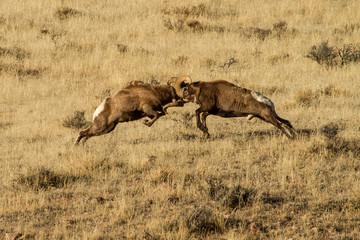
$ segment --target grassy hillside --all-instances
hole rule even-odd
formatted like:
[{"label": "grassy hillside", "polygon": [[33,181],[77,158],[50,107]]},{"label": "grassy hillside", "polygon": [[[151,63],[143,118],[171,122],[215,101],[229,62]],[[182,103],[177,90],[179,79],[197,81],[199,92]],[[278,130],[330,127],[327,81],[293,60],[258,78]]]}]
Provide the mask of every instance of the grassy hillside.
[{"label": "grassy hillside", "polygon": [[[358,1],[311,0],[307,1],[180,1],[143,0],[127,1],[108,0],[46,1],[1,0],[0,8],[0,238],[9,237],[13,233],[24,239],[360,239],[360,140],[359,136],[360,96],[360,20]],[[259,120],[231,119],[209,116],[208,125],[211,138],[205,139],[196,127],[194,111],[198,107],[191,102],[182,108],[172,108],[150,128],[142,124],[142,120],[120,124],[112,134],[91,138],[84,146],[72,146],[79,131],[88,125],[94,111],[104,98],[115,93],[130,81],[139,80],[152,84],[165,83],[171,77],[187,74],[195,81],[223,79],[244,87],[261,92],[273,101],[280,116],[289,120],[299,132],[299,139],[290,141],[272,126]]]}]

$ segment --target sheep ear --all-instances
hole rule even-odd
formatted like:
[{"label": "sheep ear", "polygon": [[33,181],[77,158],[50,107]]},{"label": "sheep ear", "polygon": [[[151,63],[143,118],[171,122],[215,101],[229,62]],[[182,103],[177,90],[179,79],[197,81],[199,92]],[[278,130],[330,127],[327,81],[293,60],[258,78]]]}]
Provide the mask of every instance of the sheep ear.
[{"label": "sheep ear", "polygon": [[167,84],[169,85],[173,85],[175,81],[176,81],[178,77],[172,77],[168,80]]}]

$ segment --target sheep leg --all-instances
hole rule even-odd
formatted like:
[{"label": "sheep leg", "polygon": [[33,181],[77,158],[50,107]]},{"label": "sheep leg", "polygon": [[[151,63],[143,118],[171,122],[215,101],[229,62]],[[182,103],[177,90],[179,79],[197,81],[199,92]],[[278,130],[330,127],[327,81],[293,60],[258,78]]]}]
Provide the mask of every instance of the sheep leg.
[{"label": "sheep leg", "polygon": [[[149,127],[151,127],[154,122],[161,116],[165,114],[163,113],[164,114],[160,114],[156,111],[149,105],[146,105],[145,107],[144,105],[142,110],[147,116],[151,118],[151,120],[149,121],[147,118],[144,122],[145,125]],[[150,117],[154,117],[152,118]]]},{"label": "sheep leg", "polygon": [[96,118],[95,119],[90,127],[82,131],[80,131],[79,135],[75,143],[75,145],[78,145],[81,140],[84,139],[83,142],[84,143],[91,137],[106,134],[114,130],[117,124],[117,122],[111,122],[110,124],[106,124],[106,122],[105,118],[102,118],[99,116]]},{"label": "sheep leg", "polygon": [[[208,132],[208,130],[206,126],[206,117],[209,115],[208,112],[205,112],[200,109],[202,108],[200,108],[195,111],[196,112],[196,116],[197,126],[204,134],[207,138],[208,137],[211,135]],[[203,113],[202,118],[202,119],[205,123],[205,126],[204,123],[200,121],[200,114]],[[204,115],[205,113],[205,117]]]},{"label": "sheep leg", "polygon": [[294,137],[296,137],[298,135],[296,131],[292,125],[289,121],[280,117],[276,114],[275,115],[276,119],[282,123],[280,124],[284,124],[285,128],[285,129],[288,133]]},{"label": "sheep leg", "polygon": [[289,138],[294,138],[288,133],[290,132],[286,131],[282,125],[277,119],[274,114],[271,113],[265,116],[261,116],[262,119],[267,122],[273,125],[279,129]]},{"label": "sheep leg", "polygon": [[169,103],[164,106],[163,107],[163,111],[166,115],[167,113],[167,108],[172,107],[183,107],[184,105],[184,101],[180,100],[177,100],[179,101]]},{"label": "sheep leg", "polygon": [[203,112],[201,119],[202,124],[205,128],[207,131],[206,120],[207,116],[210,115],[208,112]]}]

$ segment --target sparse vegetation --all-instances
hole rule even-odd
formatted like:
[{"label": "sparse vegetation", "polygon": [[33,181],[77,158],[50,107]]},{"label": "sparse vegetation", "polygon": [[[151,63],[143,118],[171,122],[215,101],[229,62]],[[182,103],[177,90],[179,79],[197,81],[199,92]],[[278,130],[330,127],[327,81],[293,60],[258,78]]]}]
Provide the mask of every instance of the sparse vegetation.
[{"label": "sparse vegetation", "polygon": [[[92,0],[64,1],[34,1],[2,0],[0,11],[0,239],[265,239],[360,239],[360,187],[359,66],[360,16],[358,12],[358,1],[227,1],[143,1],[96,1]],[[87,127],[95,110],[105,98],[115,93],[129,82],[137,80],[153,84],[164,84],[169,78],[185,74],[191,76],[194,81],[209,81],[223,79],[243,87],[261,92],[273,101],[280,116],[286,116],[300,133],[298,139],[290,141],[277,130],[259,120],[232,119],[213,116],[207,118],[212,137],[206,140],[196,128],[195,103],[189,103],[182,108],[172,108],[150,128],[137,121],[122,123],[110,134],[90,139],[85,146],[73,146],[79,130]]]}]

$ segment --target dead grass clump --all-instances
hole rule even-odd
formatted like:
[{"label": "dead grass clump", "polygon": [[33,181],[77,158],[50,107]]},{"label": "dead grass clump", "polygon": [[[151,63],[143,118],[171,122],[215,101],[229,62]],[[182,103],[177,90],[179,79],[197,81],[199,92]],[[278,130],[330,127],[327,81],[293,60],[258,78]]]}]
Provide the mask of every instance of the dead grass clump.
[{"label": "dead grass clump", "polygon": [[85,111],[77,111],[72,115],[74,116],[67,117],[63,122],[63,126],[68,128],[79,129],[80,129],[91,124],[91,122],[87,121],[86,120],[84,116]]},{"label": "dead grass clump", "polygon": [[163,13],[167,15],[178,15],[191,16],[195,16],[197,17],[205,15],[206,11],[206,5],[202,3],[201,4],[193,6],[188,6],[176,7],[170,10],[166,9],[163,10]]},{"label": "dead grass clump", "polygon": [[333,31],[333,34],[336,35],[350,35],[354,33],[355,31],[359,31],[360,29],[360,24],[358,23],[353,23],[351,24],[346,24],[343,26],[339,28],[335,28]]},{"label": "dead grass clump", "polygon": [[119,53],[125,53],[129,50],[128,49],[127,45],[126,45],[119,43],[117,45],[117,49]]},{"label": "dead grass clump", "polygon": [[204,237],[209,234],[217,233],[222,232],[222,228],[217,218],[211,209],[209,209],[204,207],[200,207],[191,211],[187,214],[185,215],[184,219],[185,225],[189,232],[196,235]]},{"label": "dead grass clump", "polygon": [[4,57],[9,56],[15,57],[18,60],[22,60],[30,57],[30,53],[25,50],[25,49],[18,47],[6,48],[0,47],[0,57]]},{"label": "dead grass clump", "polygon": [[33,170],[27,175],[22,175],[15,181],[19,184],[26,187],[36,191],[41,190],[47,190],[51,188],[62,188],[68,185],[76,182],[80,180],[89,180],[89,177],[83,176],[76,176],[69,174],[63,174],[57,173],[43,167],[42,168]]},{"label": "dead grass clump", "polygon": [[330,86],[327,86],[323,89],[320,90],[320,94],[324,96],[337,96],[341,94],[341,91],[336,89],[333,85],[328,85]]},{"label": "dead grass clump", "polygon": [[186,64],[188,62],[189,58],[189,57],[182,55],[183,56],[179,56],[176,58],[172,59],[172,63],[177,66],[181,66]]},{"label": "dead grass clump", "polygon": [[329,139],[325,145],[325,148],[331,156],[335,156],[336,157],[340,155],[349,155],[349,154],[356,158],[360,157],[360,140],[355,139],[353,140],[347,140],[342,138],[336,137]]},{"label": "dead grass clump", "polygon": [[183,187],[187,187],[190,186],[195,183],[195,175],[193,174],[188,173],[186,174],[185,175],[183,181]]},{"label": "dead grass clump", "polygon": [[186,25],[190,28],[195,32],[202,32],[204,29],[203,23],[202,25],[198,20],[188,20],[187,22],[186,20]]},{"label": "dead grass clump", "polygon": [[164,22],[164,26],[169,30],[173,30],[177,32],[187,32],[200,33],[204,33],[205,31],[210,32],[223,33],[226,31],[230,31],[229,29],[223,26],[219,25],[209,24],[205,24],[195,19],[187,19],[187,17],[174,17],[172,18],[167,18]]},{"label": "dead grass clump", "polygon": [[165,169],[161,169],[160,171],[155,174],[156,175],[152,177],[151,182],[155,186],[162,183],[167,183],[171,184],[173,181],[173,176],[174,172],[171,170]]},{"label": "dead grass clump", "polygon": [[218,201],[222,201],[220,200],[229,192],[229,188],[222,184],[222,181],[211,176],[207,178],[206,181],[209,185],[208,193],[211,199]]},{"label": "dead grass clump", "polygon": [[17,71],[17,75],[20,77],[40,77],[41,73],[42,72],[38,69],[18,69]]},{"label": "dead grass clump", "polygon": [[256,193],[254,190],[244,188],[238,185],[230,189],[226,195],[221,200],[223,205],[232,209],[239,208],[243,208],[243,207],[252,205],[255,199]]},{"label": "dead grass clump", "polygon": [[265,204],[276,205],[280,205],[285,202],[285,198],[283,197],[279,194],[276,195],[265,192],[261,193],[256,196],[256,200]]},{"label": "dead grass clump", "polygon": [[211,199],[218,201],[224,206],[231,208],[231,209],[240,208],[251,205],[254,201],[256,194],[256,192],[252,190],[244,188],[238,185],[230,188],[226,186],[222,183],[222,180],[217,178],[213,176],[209,176],[206,180],[209,185],[208,193]]},{"label": "dead grass clump", "polygon": [[0,129],[6,129],[10,128],[13,124],[14,123],[6,122],[0,122]]},{"label": "dead grass clump", "polygon": [[206,58],[201,61],[201,66],[205,67],[209,69],[212,68],[217,65],[217,64],[216,60],[215,60],[211,58]]},{"label": "dead grass clump", "polygon": [[263,41],[268,37],[271,35],[272,31],[270,29],[266,29],[250,27],[248,28],[243,30],[243,35],[249,38],[253,37],[257,38],[262,41]]},{"label": "dead grass clump", "polygon": [[230,68],[230,66],[239,62],[239,60],[234,58],[235,57],[232,57],[230,58],[223,63],[224,64],[219,65],[219,67],[224,69],[226,68]]},{"label": "dead grass clump", "polygon": [[127,171],[128,169],[128,165],[121,161],[111,161],[107,158],[105,158],[100,161],[92,164],[88,164],[88,165],[84,167],[89,170],[97,173],[101,172],[102,173],[106,173],[114,169],[123,169],[123,171]]},{"label": "dead grass clump", "polygon": [[309,107],[317,104],[318,102],[318,96],[310,89],[303,91],[298,91],[295,97],[295,100],[298,105],[302,107]]},{"label": "dead grass clump", "polygon": [[270,58],[270,62],[272,65],[276,65],[277,64],[281,61],[288,59],[289,59],[290,55],[286,53],[283,53],[279,55],[275,55]]},{"label": "dead grass clump", "polygon": [[320,133],[324,135],[326,137],[330,139],[336,137],[336,136],[340,130],[343,130],[343,128],[340,124],[332,122],[326,124],[320,128]]},{"label": "dead grass clump", "polygon": [[70,17],[75,17],[80,16],[83,14],[79,11],[68,7],[60,7],[55,13],[55,17],[61,20],[64,20]]},{"label": "dead grass clump", "polygon": [[285,21],[280,21],[276,23],[274,23],[272,28],[261,28],[255,27],[239,28],[240,33],[244,36],[248,38],[252,38],[253,37],[263,41],[268,38],[276,38],[280,39],[287,36],[294,36],[299,32],[295,29],[288,29],[287,24]]}]

